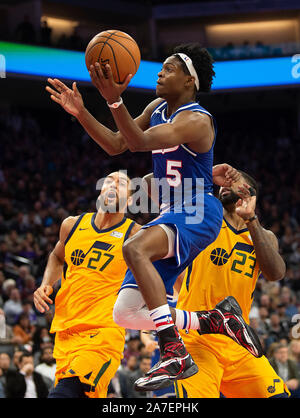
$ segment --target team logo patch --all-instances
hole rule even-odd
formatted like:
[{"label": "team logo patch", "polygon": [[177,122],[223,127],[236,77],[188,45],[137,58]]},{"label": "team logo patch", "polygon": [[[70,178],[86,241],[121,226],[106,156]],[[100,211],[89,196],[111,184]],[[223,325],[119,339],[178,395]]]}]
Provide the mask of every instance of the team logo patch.
[{"label": "team logo patch", "polygon": [[77,249],[73,251],[71,255],[71,261],[73,264],[74,265],[78,266],[82,264],[85,258],[85,255],[83,251],[79,249]]},{"label": "team logo patch", "polygon": [[226,251],[225,249],[221,248],[216,248],[214,249],[213,249],[210,255],[210,258],[212,262],[216,265],[221,266],[227,263],[228,260],[230,256]]},{"label": "team logo patch", "polygon": [[117,238],[121,238],[123,237],[123,233],[116,231],[112,231],[110,235]]},{"label": "team logo patch", "polygon": [[278,379],[273,379],[273,381],[274,385],[267,386],[269,387],[267,389],[269,393],[274,393],[276,389],[275,387],[276,383],[278,383],[281,381]]}]

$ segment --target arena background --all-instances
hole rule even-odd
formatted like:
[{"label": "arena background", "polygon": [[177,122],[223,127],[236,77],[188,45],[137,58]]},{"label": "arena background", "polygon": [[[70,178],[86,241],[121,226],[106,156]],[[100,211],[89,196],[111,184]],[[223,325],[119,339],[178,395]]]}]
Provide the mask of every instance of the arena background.
[{"label": "arena background", "polygon": [[[172,51],[172,47],[183,42],[200,42],[209,49],[218,65],[232,65],[230,74],[223,85],[200,97],[200,103],[217,118],[218,134],[215,149],[215,163],[226,162],[252,175],[259,182],[260,194],[257,211],[261,223],[278,237],[281,253],[287,265],[286,277],[280,283],[268,283],[262,276],[258,282],[251,313],[251,325],[258,331],[269,359],[273,356],[274,344],[282,343],[288,346],[289,359],[294,362],[300,386],[300,337],[295,328],[300,305],[300,174],[298,167],[300,146],[300,2],[291,0],[173,1],[89,1],[45,0],[27,1],[8,0],[0,2],[0,307],[6,313],[8,338],[0,341],[0,352],[13,357],[16,351],[28,350],[33,354],[36,367],[43,362],[42,350],[53,347],[53,337],[48,332],[53,312],[41,316],[33,306],[33,292],[41,282],[48,255],[57,241],[60,224],[65,217],[95,210],[97,180],[115,169],[126,169],[131,177],[142,176],[151,170],[151,153],[133,154],[129,152],[111,158],[93,142],[75,120],[50,100],[45,88],[47,78],[40,67],[47,53],[61,51],[84,51],[89,40],[97,33],[107,29],[120,29],[134,37],[141,48],[142,60],[159,64]],[[104,101],[90,82],[82,80],[77,83],[87,107],[98,120],[114,129],[112,117]],[[139,368],[139,358],[145,351],[138,332],[128,330],[122,367],[128,376]],[[131,114],[136,117],[148,102],[155,97],[154,89],[139,85],[134,87],[134,81],[123,97]],[[108,396],[120,398],[142,396],[132,392],[129,384],[121,387],[116,375]],[[134,218],[143,223],[150,219],[150,215],[139,215]],[[74,67],[70,64],[67,83],[73,81]],[[0,382],[5,385],[3,366],[0,361]],[[142,80],[152,76],[142,72],[142,64],[138,74]],[[246,76],[241,86],[233,83],[242,75]],[[253,65],[249,75],[242,64]],[[45,378],[49,389],[53,383],[49,376]],[[32,73],[26,67],[32,58]],[[28,45],[46,49],[27,49]],[[59,76],[61,68],[59,61],[56,67]],[[292,396],[300,397],[297,388]],[[27,319],[20,323],[20,314]],[[12,359],[10,367],[16,367]]]}]

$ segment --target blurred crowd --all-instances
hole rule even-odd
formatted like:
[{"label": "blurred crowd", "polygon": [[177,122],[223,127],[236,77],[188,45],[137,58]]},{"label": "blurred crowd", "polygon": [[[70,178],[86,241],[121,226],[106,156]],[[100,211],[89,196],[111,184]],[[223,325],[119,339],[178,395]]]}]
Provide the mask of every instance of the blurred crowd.
[{"label": "blurred crowd", "polygon": [[[47,19],[42,19],[38,29],[33,25],[29,15],[25,15],[22,21],[16,27],[12,33],[4,32],[0,32],[1,39],[20,43],[65,49],[84,51],[93,34],[87,35],[87,32],[81,30],[80,26],[74,26],[71,33],[62,33],[58,36],[54,36],[53,29],[48,23]],[[251,59],[255,58],[288,56],[297,54],[299,50],[299,42],[293,42],[273,43],[271,44],[265,43],[260,39],[254,42],[241,39],[239,43],[228,42],[222,46],[214,47],[207,45],[209,51],[216,61],[243,59]],[[173,48],[176,46],[169,42],[168,44],[159,42],[156,51],[157,56],[153,56],[153,52],[150,45],[146,45],[145,40],[141,41],[136,34],[138,43],[141,49],[142,58],[146,60],[163,60],[173,52]]]},{"label": "blurred crowd", "polygon": [[[41,282],[48,256],[57,241],[60,224],[65,217],[88,211],[96,212],[96,199],[99,192],[96,188],[97,180],[115,170],[127,169],[130,177],[140,177],[151,171],[151,158],[149,154],[140,153],[137,158],[129,152],[115,157],[109,157],[93,142],[76,122],[62,112],[55,113],[12,109],[1,111],[0,118],[0,315],[4,312],[6,319],[6,338],[0,340],[0,397],[46,397],[54,382],[55,364],[53,357],[53,336],[49,331],[53,315],[53,307],[45,314],[38,313],[33,304],[33,293]],[[275,116],[263,114],[263,125],[252,114],[251,121],[248,114],[231,119],[227,116],[218,116],[219,132],[215,150],[215,163],[226,162],[253,175],[260,185],[257,212],[263,226],[273,231],[278,236],[280,251],[287,265],[286,277],[280,282],[269,283],[261,276],[258,282],[250,315],[251,324],[259,334],[267,356],[279,374],[285,380],[295,396],[299,396],[300,370],[300,329],[297,325],[300,302],[300,174],[297,170],[300,145],[296,129],[288,115]],[[132,392],[132,382],[151,368],[151,350],[142,343],[140,332],[127,330],[124,358],[118,372],[109,386],[109,397],[135,397],[152,395]],[[141,223],[146,223],[154,215],[142,214],[132,215],[128,215]],[[111,119],[102,121],[110,126]]]}]

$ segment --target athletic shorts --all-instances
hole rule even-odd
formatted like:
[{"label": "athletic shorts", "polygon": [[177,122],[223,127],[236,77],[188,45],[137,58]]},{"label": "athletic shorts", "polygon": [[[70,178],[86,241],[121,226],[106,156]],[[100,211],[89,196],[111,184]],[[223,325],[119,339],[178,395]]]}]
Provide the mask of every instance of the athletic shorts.
[{"label": "athletic shorts", "polygon": [[125,340],[125,330],[116,328],[99,328],[78,332],[62,331],[56,333],[54,351],[53,355],[56,360],[56,373],[55,386],[60,379],[77,376],[80,380],[84,387],[85,394],[90,398],[107,398],[107,389],[111,379],[113,378],[120,364],[123,355]]},{"label": "athletic shorts", "polygon": [[[223,217],[223,209],[219,200],[209,193],[204,194],[204,195],[204,211],[198,216],[199,222],[197,223],[187,222],[187,218],[194,221],[198,218],[187,214],[187,212],[177,213],[177,208],[172,208],[168,211],[160,214],[156,219],[143,226],[142,230],[152,226],[162,224],[170,226],[175,231],[174,256],[156,261],[153,264],[160,275],[165,285],[167,295],[173,296],[173,286],[178,276],[195,258],[202,251],[216,239],[221,228]],[[121,288],[132,287],[138,287],[132,272],[128,268],[123,282]]]},{"label": "athletic shorts", "polygon": [[[284,394],[290,395],[289,391],[283,381],[276,373],[265,356],[260,358],[256,358],[232,340],[225,336],[219,335],[202,335],[199,339],[199,333],[196,338],[198,344],[192,344],[185,341],[185,332],[180,330],[181,335],[184,339],[187,351],[189,352],[199,369],[198,373],[187,379],[177,381],[175,385],[177,398],[219,398],[221,393],[228,398],[267,398]],[[189,334],[196,333],[196,331],[190,331]],[[191,340],[191,334],[187,339]]]}]

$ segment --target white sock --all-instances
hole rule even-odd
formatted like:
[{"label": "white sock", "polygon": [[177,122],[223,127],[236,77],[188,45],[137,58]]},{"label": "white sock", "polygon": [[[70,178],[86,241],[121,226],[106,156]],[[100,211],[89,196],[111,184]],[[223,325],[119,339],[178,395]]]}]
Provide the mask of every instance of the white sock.
[{"label": "white sock", "polygon": [[188,330],[189,329],[193,329],[195,330],[200,329],[199,320],[196,313],[177,309],[175,309],[176,313],[176,318],[175,325],[176,325],[178,329],[184,329]]},{"label": "white sock", "polygon": [[170,305],[166,304],[149,311],[150,315],[151,318],[155,325],[157,331],[161,331],[169,327],[174,326],[174,322],[173,322],[169,306]]}]

